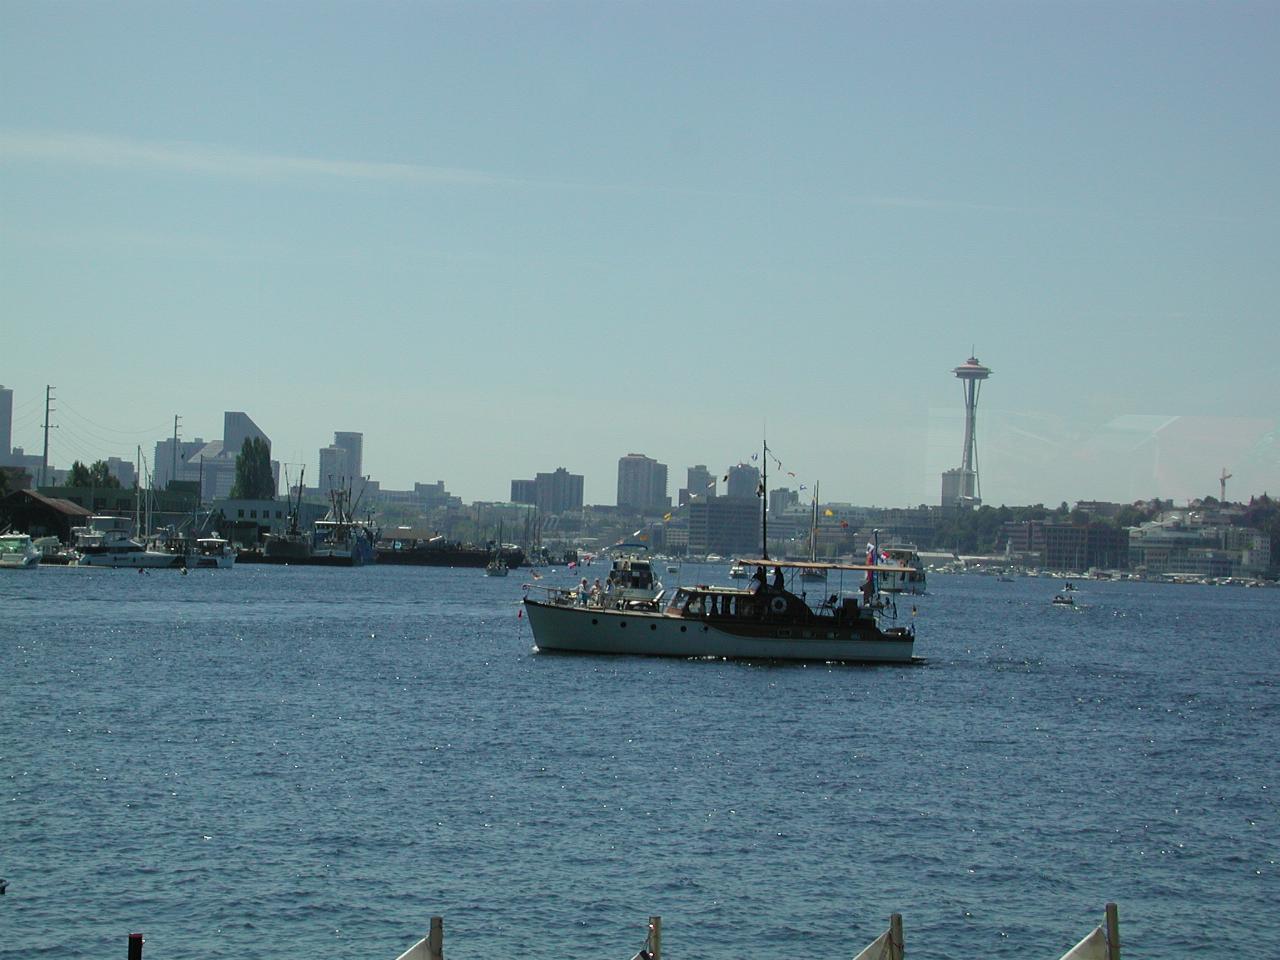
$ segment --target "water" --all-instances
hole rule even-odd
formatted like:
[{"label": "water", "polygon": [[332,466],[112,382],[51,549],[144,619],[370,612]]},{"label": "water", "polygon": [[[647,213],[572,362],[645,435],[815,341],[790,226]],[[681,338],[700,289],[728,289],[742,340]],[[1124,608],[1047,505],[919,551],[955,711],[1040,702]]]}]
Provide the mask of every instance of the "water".
[{"label": "water", "polygon": [[1280,954],[1276,756],[1280,756],[1280,591],[1089,582],[1072,610],[1050,607],[1053,582],[936,576],[919,604],[917,650],[929,663],[914,667],[791,666],[533,654],[526,623],[516,617],[523,573],[488,579],[475,570],[244,568],[176,574],[44,568],[0,577],[0,872],[11,883],[0,903],[0,957],[123,957],[129,931],[145,933],[147,959],[312,956],[390,960],[426,932],[431,914],[443,914],[450,958],[627,958],[642,945],[647,916],[663,916],[665,953],[678,958],[847,958],[903,912],[910,957],[1056,958],[1100,920],[1105,901],[1118,901],[1126,958],[1212,955],[1271,959]]}]

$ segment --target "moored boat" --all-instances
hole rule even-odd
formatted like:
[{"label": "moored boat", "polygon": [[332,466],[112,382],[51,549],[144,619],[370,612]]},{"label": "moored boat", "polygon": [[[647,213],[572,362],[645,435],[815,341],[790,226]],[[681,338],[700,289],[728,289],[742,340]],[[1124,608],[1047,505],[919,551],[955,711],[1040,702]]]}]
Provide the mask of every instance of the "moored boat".
[{"label": "moored boat", "polygon": [[75,528],[76,537],[74,545],[77,566],[93,566],[117,568],[174,568],[182,566],[183,554],[167,550],[150,549],[131,535],[133,521],[126,517],[95,516],[90,518],[88,528]]},{"label": "moored boat", "polygon": [[235,549],[229,541],[216,535],[196,539],[186,553],[185,563],[188,568],[217,568],[224,569],[234,566],[236,555]]},{"label": "moored boat", "polygon": [[26,534],[11,533],[0,535],[0,569],[24,569],[33,568],[38,565],[41,555],[40,550],[34,545],[31,537]]}]

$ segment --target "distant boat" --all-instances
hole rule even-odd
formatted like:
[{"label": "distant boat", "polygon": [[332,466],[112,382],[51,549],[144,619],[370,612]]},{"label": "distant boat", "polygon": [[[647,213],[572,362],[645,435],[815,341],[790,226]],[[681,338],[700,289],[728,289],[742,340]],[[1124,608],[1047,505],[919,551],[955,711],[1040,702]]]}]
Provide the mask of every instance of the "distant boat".
[{"label": "distant boat", "polygon": [[1059,593],[1054,596],[1051,602],[1053,605],[1066,606],[1074,606],[1074,599],[1070,594],[1064,593]]},{"label": "distant boat", "polygon": [[745,565],[740,562],[735,561],[731,566],[729,572],[730,579],[747,579],[750,575],[750,571]]},{"label": "distant boat", "polygon": [[492,556],[485,568],[485,575],[492,577],[506,577],[508,573],[508,567],[502,551],[502,525],[499,523],[499,534],[493,550]]},{"label": "distant boat", "polygon": [[213,536],[198,538],[187,552],[185,558],[185,563],[188,568],[217,568],[224,569],[234,566],[236,559],[236,550],[229,541],[214,534]]}]

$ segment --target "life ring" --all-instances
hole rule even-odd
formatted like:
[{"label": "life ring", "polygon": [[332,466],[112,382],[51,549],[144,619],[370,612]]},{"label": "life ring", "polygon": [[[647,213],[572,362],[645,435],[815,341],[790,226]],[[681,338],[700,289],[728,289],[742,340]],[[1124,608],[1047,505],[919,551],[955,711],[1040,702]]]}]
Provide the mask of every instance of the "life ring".
[{"label": "life ring", "polygon": [[785,598],[781,596],[775,596],[770,602],[770,608],[773,613],[778,614],[782,614],[786,612],[787,608],[787,602]]}]

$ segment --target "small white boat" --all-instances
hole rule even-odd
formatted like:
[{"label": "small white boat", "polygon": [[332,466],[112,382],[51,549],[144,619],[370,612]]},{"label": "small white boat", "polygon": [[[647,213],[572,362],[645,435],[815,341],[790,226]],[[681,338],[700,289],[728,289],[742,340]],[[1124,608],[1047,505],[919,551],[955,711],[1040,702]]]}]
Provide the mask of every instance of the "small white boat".
[{"label": "small white boat", "polygon": [[731,565],[728,576],[732,579],[747,579],[750,575],[749,569],[743,564],[739,562],[735,562]]},{"label": "small white boat", "polygon": [[0,534],[0,568],[9,569],[23,569],[32,568],[38,565],[41,555],[40,550],[34,546],[32,539],[28,534]]},{"label": "small white boat", "polygon": [[197,539],[186,555],[186,567],[191,568],[215,568],[224,569],[234,566],[236,558],[236,551],[229,541],[216,535]]}]

